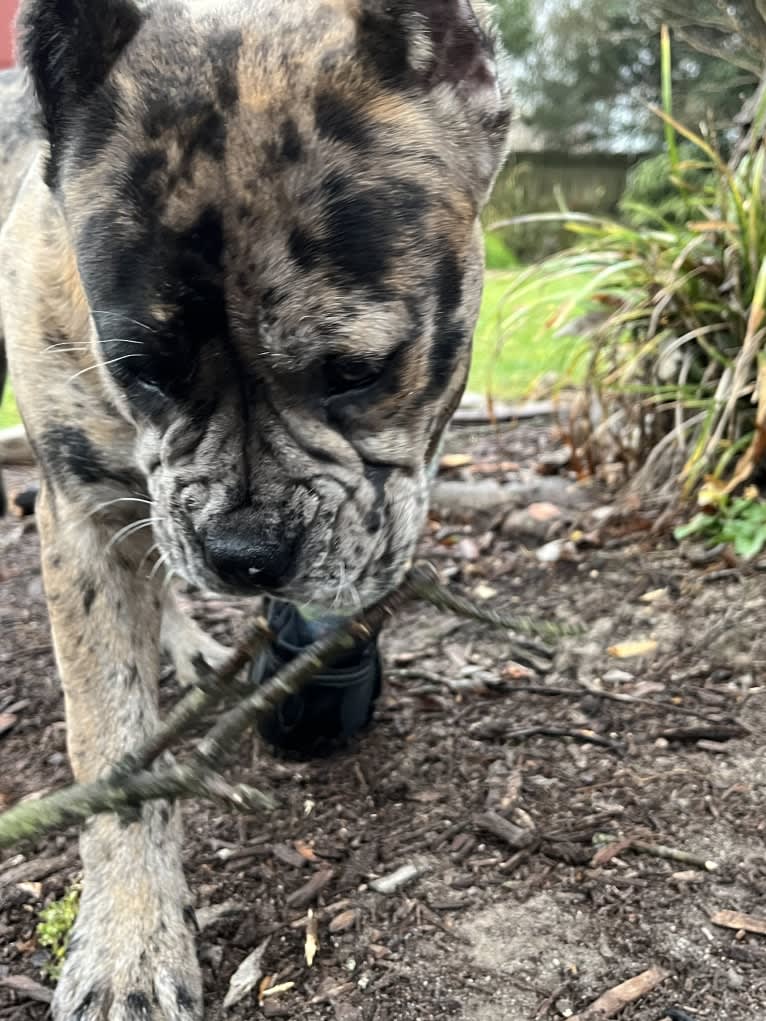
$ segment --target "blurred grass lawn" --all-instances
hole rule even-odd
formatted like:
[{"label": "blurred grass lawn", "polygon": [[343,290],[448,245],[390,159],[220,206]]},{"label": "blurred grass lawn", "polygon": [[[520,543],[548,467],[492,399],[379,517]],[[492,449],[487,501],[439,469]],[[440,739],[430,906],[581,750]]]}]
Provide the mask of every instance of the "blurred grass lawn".
[{"label": "blurred grass lawn", "polygon": [[[583,276],[562,280],[531,279],[523,285],[524,293],[517,296],[508,293],[520,271],[496,272],[489,271],[486,279],[481,313],[474,339],[474,350],[468,390],[477,393],[491,392],[497,398],[519,399],[531,393],[541,377],[562,372],[576,348],[576,337],[556,336],[550,325],[553,317],[585,282]],[[520,316],[503,337],[503,322],[516,315]]]},{"label": "blurred grass lawn", "polygon": [[[574,348],[573,337],[555,337],[549,326],[550,320],[578,286],[582,286],[583,279],[557,281],[535,280],[525,285],[523,297],[506,299],[507,293],[521,270],[512,269],[503,271],[488,270],[481,313],[474,340],[474,353],[468,388],[471,392],[485,393],[489,390],[498,398],[519,399],[531,392],[537,380],[544,375],[561,371]],[[10,388],[6,386],[6,393],[0,409],[0,428],[18,423],[18,415]],[[527,310],[523,318],[510,328],[509,334],[496,353],[503,321],[520,309],[523,303]]]}]

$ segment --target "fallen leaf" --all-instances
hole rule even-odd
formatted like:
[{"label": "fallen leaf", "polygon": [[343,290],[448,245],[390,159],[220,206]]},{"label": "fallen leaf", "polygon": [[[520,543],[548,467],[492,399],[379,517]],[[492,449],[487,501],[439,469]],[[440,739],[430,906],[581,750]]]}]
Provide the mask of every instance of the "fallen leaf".
[{"label": "fallen leaf", "polygon": [[645,640],[631,641],[622,643],[609,647],[607,651],[611,655],[617,658],[624,659],[642,656],[656,651],[658,644],[656,640],[650,639]]},{"label": "fallen leaf", "polygon": [[240,1002],[248,993],[252,991],[263,975],[262,966],[262,960],[270,941],[270,937],[265,940],[250,954],[246,957],[232,977],[229,986],[223,1005],[224,1009],[228,1009]]},{"label": "fallen leaf", "polygon": [[633,840],[630,838],[624,838],[609,844],[599,849],[594,855],[591,861],[591,866],[595,868],[602,867],[631,847]]},{"label": "fallen leaf", "polygon": [[317,861],[317,856],[313,849],[306,843],[300,840],[296,840],[292,843],[295,849],[305,860],[312,862]]},{"label": "fallen leaf", "polygon": [[313,911],[309,909],[306,930],[306,936],[304,949],[306,962],[309,967],[312,967],[315,957],[319,950],[318,931],[318,926],[317,919]]},{"label": "fallen leaf", "polygon": [[723,910],[714,914],[711,918],[711,922],[715,925],[760,935],[766,935],[766,918],[753,916],[730,910]]}]

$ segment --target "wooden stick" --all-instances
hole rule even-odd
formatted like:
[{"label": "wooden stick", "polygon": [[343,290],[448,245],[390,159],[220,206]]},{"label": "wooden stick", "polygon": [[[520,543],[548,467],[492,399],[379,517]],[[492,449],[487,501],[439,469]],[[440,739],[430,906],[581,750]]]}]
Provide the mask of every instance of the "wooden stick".
[{"label": "wooden stick", "polygon": [[571,1017],[569,1021],[604,1021],[615,1016],[630,1004],[647,995],[670,976],[669,972],[657,967],[653,967],[639,975],[607,991],[583,1011]]}]

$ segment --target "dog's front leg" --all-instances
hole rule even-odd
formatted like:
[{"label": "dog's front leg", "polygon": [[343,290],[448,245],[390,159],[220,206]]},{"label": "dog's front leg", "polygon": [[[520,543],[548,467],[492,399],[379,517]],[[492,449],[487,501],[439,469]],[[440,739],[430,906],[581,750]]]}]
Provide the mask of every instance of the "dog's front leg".
[{"label": "dog's front leg", "polygon": [[[194,916],[181,865],[181,828],[178,810],[163,801],[146,804],[129,819],[102,814],[87,823],[80,842],[84,873],[80,911],[54,1000],[53,1014],[56,1021],[188,1021],[202,1017],[201,986],[193,939]],[[86,782],[104,774],[113,763],[143,740],[158,724],[156,693],[158,676],[160,609],[158,600],[139,570],[140,552],[119,544],[109,547],[111,529],[67,504],[58,491],[53,496],[43,485],[38,512],[43,549],[43,570],[58,664],[64,687],[70,756],[76,779]]]}]

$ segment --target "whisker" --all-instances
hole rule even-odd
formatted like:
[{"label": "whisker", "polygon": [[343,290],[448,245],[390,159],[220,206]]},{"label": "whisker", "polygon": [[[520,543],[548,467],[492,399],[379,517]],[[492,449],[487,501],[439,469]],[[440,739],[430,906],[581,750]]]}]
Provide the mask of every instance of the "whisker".
[{"label": "whisker", "polygon": [[152,501],[148,499],[135,497],[122,497],[103,502],[88,512],[82,520],[89,518],[104,509],[115,504],[125,502],[137,503],[152,506]]},{"label": "whisker", "polygon": [[122,313],[111,310],[105,310],[91,309],[91,315],[108,316],[120,318],[137,326],[151,333],[156,333],[158,332],[147,324],[139,321]]},{"label": "whisker", "polygon": [[150,527],[156,523],[160,523],[163,519],[151,517],[137,522],[132,522],[120,529],[108,542],[104,550],[106,554],[114,545],[145,528]]},{"label": "whisker", "polygon": [[98,362],[92,365],[86,367],[69,377],[68,383],[90,371],[126,360],[130,358],[139,358],[144,356],[136,353],[123,355],[103,362]]}]

